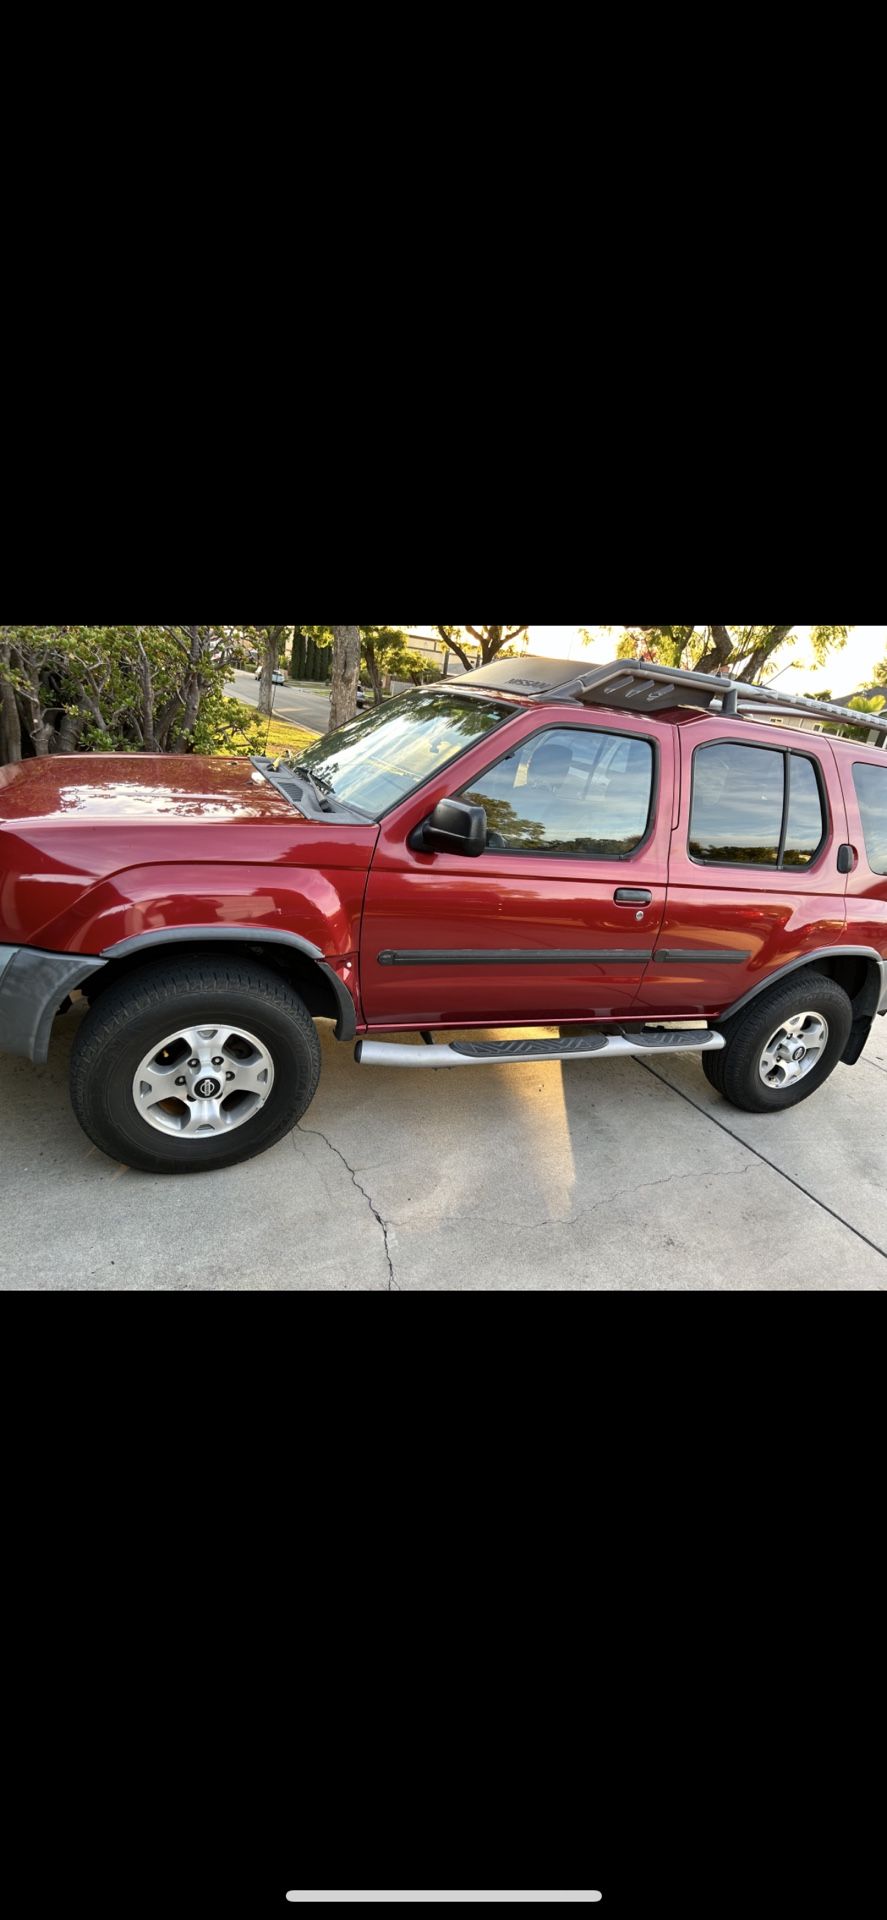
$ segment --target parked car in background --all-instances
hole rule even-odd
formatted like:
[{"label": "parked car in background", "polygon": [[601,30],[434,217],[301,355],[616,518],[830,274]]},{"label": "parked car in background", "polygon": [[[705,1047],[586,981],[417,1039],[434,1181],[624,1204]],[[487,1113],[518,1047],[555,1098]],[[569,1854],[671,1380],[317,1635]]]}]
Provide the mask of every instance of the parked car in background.
[{"label": "parked car in background", "polygon": [[[279,686],[286,685],[287,681],[286,675],[282,669],[276,669],[272,675],[272,683]],[[263,676],[263,670],[260,668],[255,674],[255,681],[260,682]]]},{"label": "parked car in background", "polygon": [[[238,760],[138,755],[40,757],[0,769],[0,1049],[45,1064],[53,1020],[75,990],[90,1002],[72,1048],[73,1109],[92,1142],[131,1168],[171,1175],[232,1166],[281,1140],[311,1105],[322,1062],[315,1020],[329,1018],[362,1065],[425,1070],[696,1052],[712,1088],[739,1109],[775,1116],[817,1091],[839,1064],[855,1065],[887,996],[887,722],[721,678],[622,661],[596,668],[530,657],[496,662],[459,680],[414,690],[311,744],[293,765],[259,755]],[[449,1029],[555,1028],[548,1038],[441,1039]],[[857,727],[857,739],[800,731],[809,715]]]}]

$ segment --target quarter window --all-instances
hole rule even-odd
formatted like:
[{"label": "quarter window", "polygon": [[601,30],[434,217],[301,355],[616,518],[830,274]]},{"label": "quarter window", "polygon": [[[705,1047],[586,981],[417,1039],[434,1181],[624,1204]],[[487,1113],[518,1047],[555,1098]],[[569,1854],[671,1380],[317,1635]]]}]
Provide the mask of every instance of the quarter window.
[{"label": "quarter window", "polygon": [[852,770],[862,822],[868,864],[873,872],[883,875],[887,874],[887,768],[868,763],[855,763]]},{"label": "quarter window", "polygon": [[807,867],[822,845],[825,827],[821,789],[812,760],[794,752],[715,741],[695,752],[689,850],[693,859],[720,864],[770,866],[775,869]]},{"label": "quarter window", "polygon": [[489,850],[618,859],[634,852],[646,836],[650,818],[653,784],[653,749],[650,741],[591,729],[554,728],[524,741],[457,796],[486,810]]},{"label": "quarter window", "polygon": [[824,826],[821,795],[815,769],[811,760],[797,754],[785,755],[788,783],[787,824],[783,863],[784,867],[802,867],[808,865],[820,847],[824,833]]}]

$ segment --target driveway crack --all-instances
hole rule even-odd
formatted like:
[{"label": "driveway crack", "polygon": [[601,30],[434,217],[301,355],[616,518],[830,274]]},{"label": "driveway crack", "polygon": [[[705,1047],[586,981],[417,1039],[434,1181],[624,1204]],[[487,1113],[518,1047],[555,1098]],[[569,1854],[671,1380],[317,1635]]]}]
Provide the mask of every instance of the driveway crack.
[{"label": "driveway crack", "polygon": [[314,1128],[306,1128],[299,1123],[293,1132],[318,1137],[340,1161],[348,1173],[355,1187],[365,1200],[382,1233],[389,1276],[389,1291],[402,1291],[395,1277],[389,1239],[390,1227],[374,1203],[369,1193],[358,1178],[357,1172],[350,1164],[340,1149],[321,1130]]}]

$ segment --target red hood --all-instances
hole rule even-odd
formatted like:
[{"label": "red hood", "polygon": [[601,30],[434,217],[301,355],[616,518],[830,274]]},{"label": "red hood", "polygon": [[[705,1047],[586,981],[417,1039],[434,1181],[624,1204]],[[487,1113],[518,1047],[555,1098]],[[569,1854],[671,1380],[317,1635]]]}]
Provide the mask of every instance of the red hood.
[{"label": "red hood", "polygon": [[323,950],[349,951],[378,832],[377,825],[330,815],[308,818],[245,759],[191,757],[91,755],[37,759],[0,770],[0,944],[30,944],[56,950],[99,952],[116,940],[168,925],[254,925],[301,932]]},{"label": "red hood", "polygon": [[216,825],[304,818],[246,759],[128,755],[91,755],[87,756],[53,756],[0,768],[0,824],[72,822],[113,824],[136,829],[142,825],[212,823]]}]

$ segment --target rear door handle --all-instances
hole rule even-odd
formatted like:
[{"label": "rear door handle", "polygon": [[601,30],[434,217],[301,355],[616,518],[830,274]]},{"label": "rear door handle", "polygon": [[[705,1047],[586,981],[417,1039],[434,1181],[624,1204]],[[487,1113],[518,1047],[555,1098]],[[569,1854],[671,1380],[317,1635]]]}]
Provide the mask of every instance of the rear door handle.
[{"label": "rear door handle", "polygon": [[636,905],[648,905],[652,903],[652,892],[642,888],[620,888],[615,891],[614,899],[617,904]]}]

